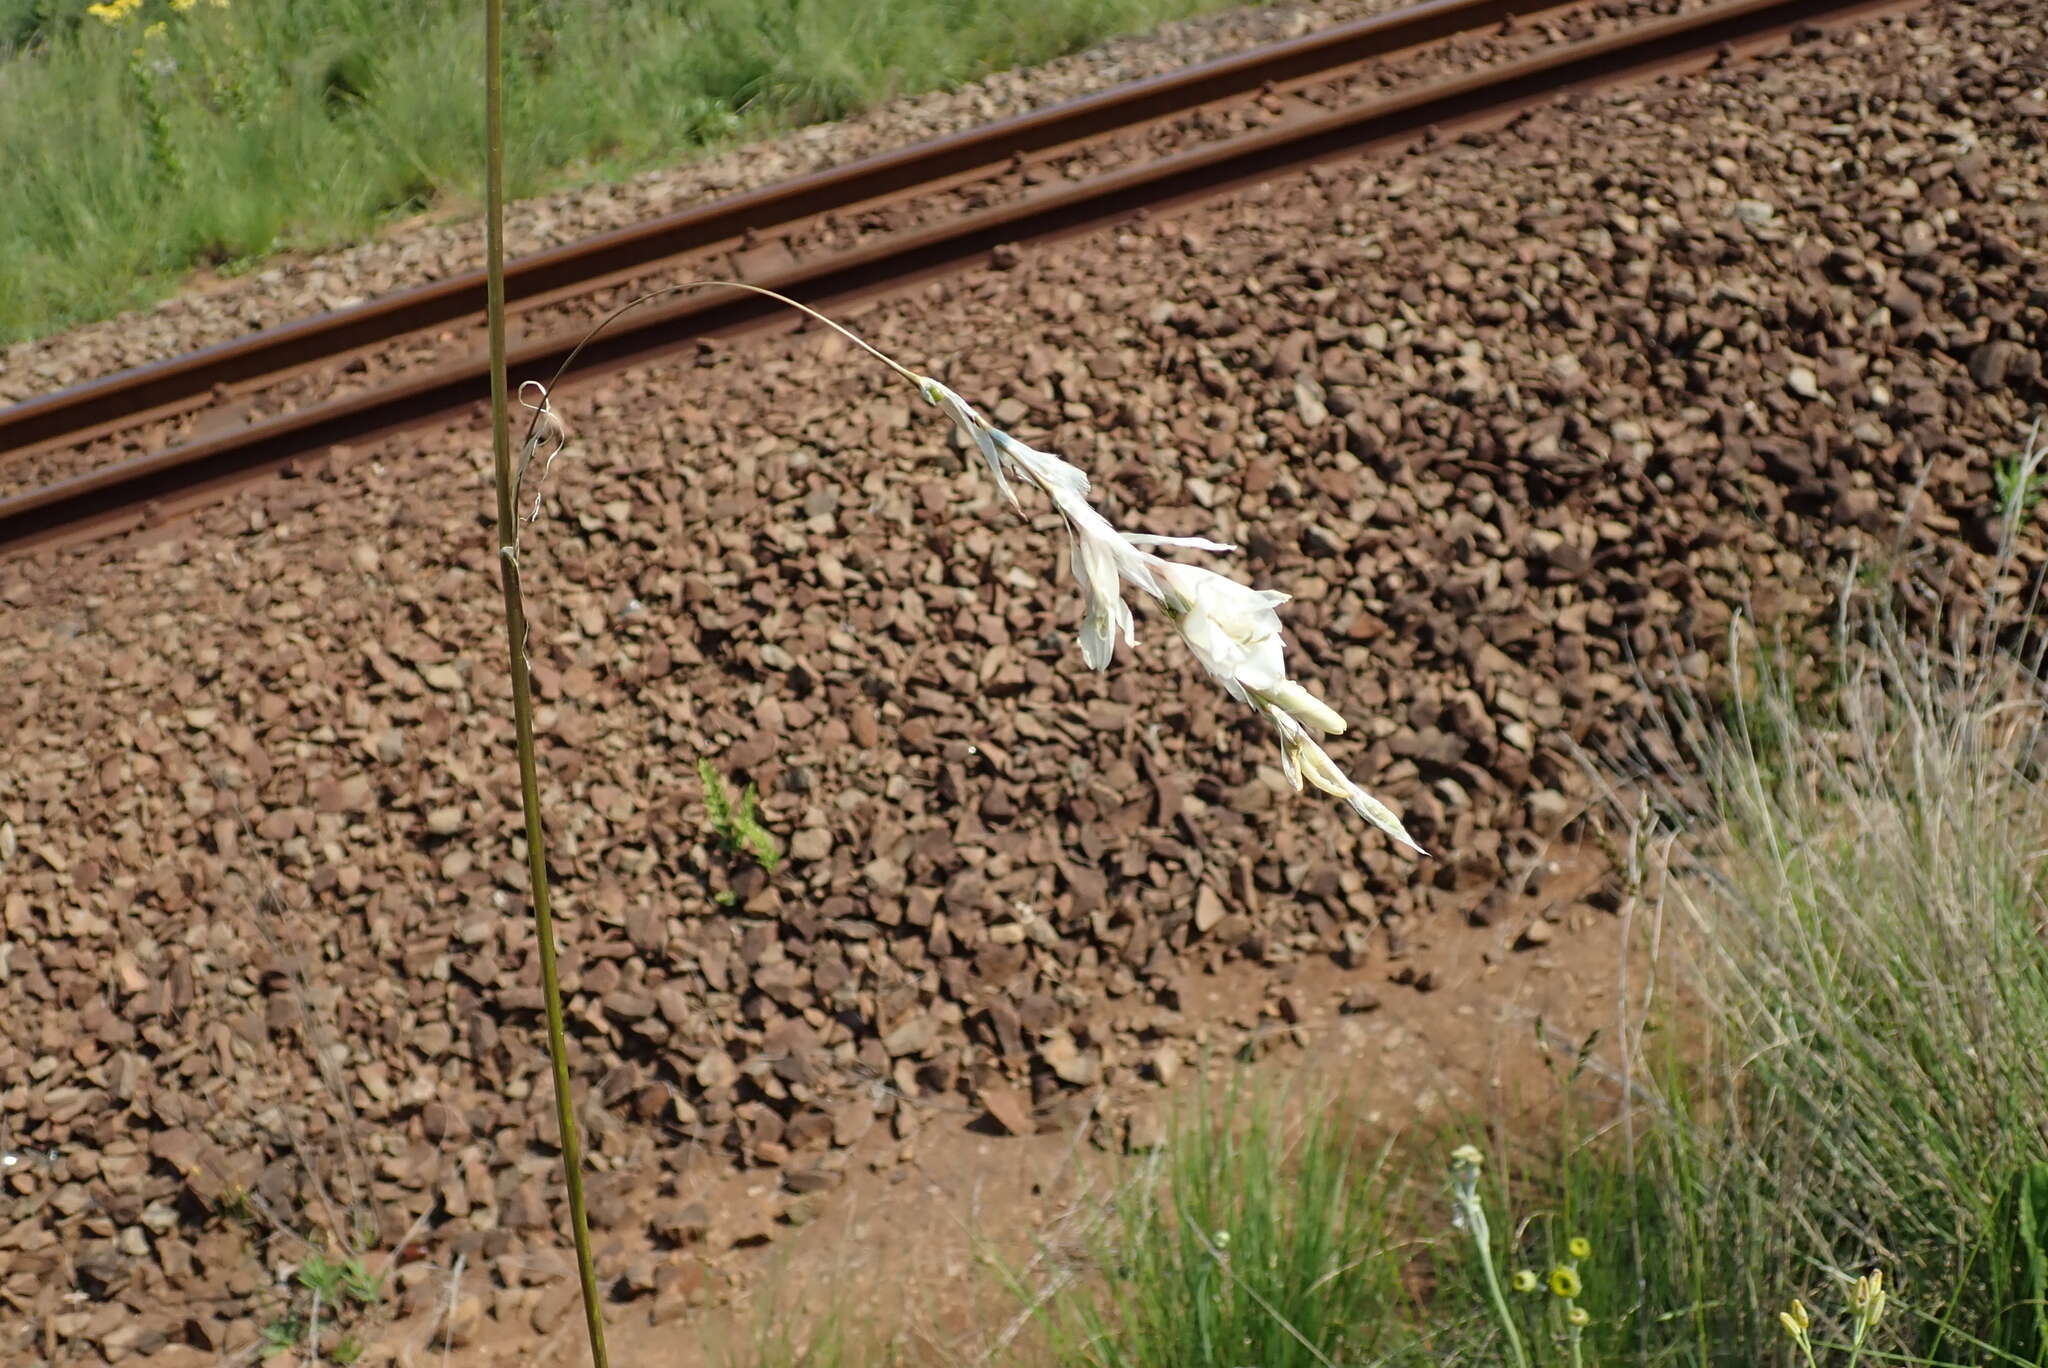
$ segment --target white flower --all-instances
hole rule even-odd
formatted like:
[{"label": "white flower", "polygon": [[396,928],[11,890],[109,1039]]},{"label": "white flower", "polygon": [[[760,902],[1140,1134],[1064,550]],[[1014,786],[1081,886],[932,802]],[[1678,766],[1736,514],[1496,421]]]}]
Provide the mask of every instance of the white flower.
[{"label": "white flower", "polygon": [[1280,735],[1284,774],[1297,792],[1307,783],[1338,797],[1398,841],[1426,855],[1391,811],[1350,780],[1322,749],[1313,734],[1341,734],[1348,728],[1343,718],[1287,673],[1277,605],[1290,601],[1289,594],[1254,589],[1216,572],[1164,560],[1146,549],[1167,546],[1214,551],[1235,549],[1203,538],[1181,538],[1122,533],[1092,506],[1087,473],[1058,456],[1035,449],[992,426],[958,394],[933,378],[910,371],[848,331],[839,330],[911,382],[927,401],[942,408],[977,449],[1003,498],[1019,513],[1023,510],[1008,476],[1013,472],[1045,493],[1061,516],[1069,537],[1069,561],[1085,600],[1078,644],[1090,669],[1107,668],[1118,636],[1135,645],[1134,619],[1123,593],[1125,584],[1158,600],[1203,668],[1233,696],[1264,716]]},{"label": "white flower", "polygon": [[1085,472],[1054,454],[1038,450],[1000,430],[989,428],[986,435],[1003,459],[1060,505],[1063,514],[1071,504],[1085,506],[1092,487]]},{"label": "white flower", "polygon": [[1127,644],[1135,645],[1133,616],[1122,595],[1123,559],[1134,552],[1108,521],[1083,502],[1076,507],[1060,507],[1069,531],[1070,564],[1084,596],[1084,613],[1079,638],[1084,660],[1091,669],[1104,670],[1111,661],[1116,635],[1120,632]]}]

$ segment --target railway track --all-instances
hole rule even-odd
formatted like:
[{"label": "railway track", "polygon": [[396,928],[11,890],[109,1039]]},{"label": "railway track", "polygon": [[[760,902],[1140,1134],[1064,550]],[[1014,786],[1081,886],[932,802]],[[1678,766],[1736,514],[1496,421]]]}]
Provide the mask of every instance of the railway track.
[{"label": "railway track", "polygon": [[[507,281],[514,306],[527,311],[657,273],[668,263],[723,259],[741,277],[821,307],[837,307],[983,264],[999,249],[1055,241],[1327,162],[1493,126],[1568,92],[1680,73],[1788,41],[1804,30],[1910,9],[1916,0],[1732,0],[1539,51],[1515,60],[1335,107],[1287,98],[1287,91],[1457,35],[1560,11],[1546,0],[1434,0],[784,183],[520,260]],[[450,416],[479,401],[487,379],[481,353],[406,372],[381,385],[108,463],[0,498],[0,554],[50,548],[167,517],[287,464]],[[18,455],[72,447],[368,353],[481,312],[482,277],[474,272],[83,384],[0,411],[0,451]],[[1244,132],[841,249],[797,255],[777,241],[797,225],[933,192],[1027,158],[1043,158],[1190,111],[1251,97],[1280,102],[1270,121]],[[581,351],[566,379],[580,382],[711,340],[795,324],[789,314],[759,297],[725,290],[638,310]],[[553,375],[586,331],[580,327],[527,339],[511,356],[516,379]]]}]

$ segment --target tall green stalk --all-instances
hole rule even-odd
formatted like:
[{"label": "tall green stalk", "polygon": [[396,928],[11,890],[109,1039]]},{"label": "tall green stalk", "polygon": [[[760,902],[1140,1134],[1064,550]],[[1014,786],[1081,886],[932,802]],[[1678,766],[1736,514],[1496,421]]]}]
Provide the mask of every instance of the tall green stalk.
[{"label": "tall green stalk", "polygon": [[593,1368],[609,1368],[582,1181],[582,1148],[572,1100],[538,782],[530,678],[525,657],[526,627],[517,554],[517,494],[511,447],[504,274],[504,148],[502,112],[503,0],[486,0],[486,162],[487,308],[498,545],[526,839],[530,889],[538,942],[547,1031],[563,1169]]}]

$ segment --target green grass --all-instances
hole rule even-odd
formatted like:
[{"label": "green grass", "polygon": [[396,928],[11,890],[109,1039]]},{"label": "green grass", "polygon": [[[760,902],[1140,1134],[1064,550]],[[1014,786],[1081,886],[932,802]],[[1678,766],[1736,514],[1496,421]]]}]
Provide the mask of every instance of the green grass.
[{"label": "green grass", "polygon": [[1228,1096],[1180,1129],[1167,1149],[1121,1190],[1101,1227],[1065,1271],[1044,1317],[1048,1343],[1057,1361],[1083,1368],[1225,1368],[1319,1368],[1331,1362],[1362,1363],[1378,1360],[1404,1312],[1403,1250],[1392,1242],[1389,1198],[1401,1189],[1385,1153],[1359,1150],[1337,1114],[1320,1107],[1305,1125],[1291,1129],[1271,1096]]},{"label": "green grass", "polygon": [[[1718,879],[1676,881],[1724,1057],[1696,1089],[1720,1121],[1688,1129],[1679,1190],[1659,1196],[1709,1241],[1689,1263],[1689,1283],[1719,1308],[1696,1316],[1703,1337],[1770,1335],[1769,1313],[1805,1286],[1874,1266],[1886,1269],[1912,1313],[1890,1321],[1891,1348],[1904,1355],[1985,1362],[2008,1298],[1990,1264],[2006,1236],[1996,1215],[2001,1195],[2048,1151],[2048,953],[2042,938],[2048,919],[2048,798],[2036,748],[2046,739],[2039,679],[1979,643],[1944,651],[1876,619],[1848,643],[1834,726],[1799,721],[1790,690],[1773,680],[1746,705],[1774,717],[1770,732],[1793,739],[1788,762],[1770,763],[1732,737],[1706,769],[1728,839]],[[1777,1270],[1776,1287],[1753,1272]]]},{"label": "green grass", "polygon": [[[9,195],[0,215],[0,342],[28,338],[156,300],[197,266],[245,272],[276,252],[318,250],[361,240],[389,221],[430,210],[466,214],[480,199],[481,23],[471,6],[444,0],[201,0],[181,13],[153,0],[117,26],[86,16],[86,0],[0,0],[0,163],[9,167]],[[1227,0],[1032,0],[621,0],[605,5],[513,0],[506,112],[511,194],[522,195],[620,177],[779,128],[846,115],[901,94],[951,87],[1004,67],[1041,62],[1115,35],[1224,6]]]}]

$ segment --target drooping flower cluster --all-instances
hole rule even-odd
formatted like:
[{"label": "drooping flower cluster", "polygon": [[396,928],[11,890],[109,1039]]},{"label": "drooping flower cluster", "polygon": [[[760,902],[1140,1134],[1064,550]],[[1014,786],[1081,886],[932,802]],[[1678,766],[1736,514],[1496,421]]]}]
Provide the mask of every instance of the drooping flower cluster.
[{"label": "drooping flower cluster", "polygon": [[934,378],[914,372],[818,310],[765,287],[737,281],[699,280],[672,289],[735,288],[777,300],[831,328],[917,388],[922,397],[946,413],[981,457],[1004,501],[1023,511],[1011,477],[1040,489],[1059,512],[1068,535],[1071,568],[1085,598],[1079,645],[1090,669],[1107,669],[1118,636],[1135,645],[1134,617],[1123,595],[1126,586],[1157,602],[1203,668],[1231,694],[1265,718],[1278,732],[1285,776],[1298,793],[1306,782],[1344,801],[1398,842],[1425,855],[1394,813],[1351,780],[1323,750],[1317,737],[1345,732],[1345,719],[1287,674],[1277,606],[1290,600],[1286,593],[1256,590],[1215,572],[1165,559],[1154,552],[1161,547],[1226,552],[1236,548],[1202,538],[1126,533],[1113,526],[1092,504],[1086,472],[1053,454],[1039,451],[996,428],[958,394]]},{"label": "drooping flower cluster", "polygon": [[928,401],[944,410],[980,454],[1004,499],[1021,511],[1011,477],[1036,487],[1050,499],[1066,525],[1072,570],[1085,598],[1079,642],[1087,666],[1100,671],[1109,665],[1117,636],[1135,645],[1134,619],[1123,593],[1126,586],[1156,601],[1202,667],[1232,695],[1265,718],[1278,732],[1285,775],[1297,792],[1307,783],[1348,802],[1359,814],[1408,847],[1423,852],[1392,811],[1353,782],[1324,751],[1317,738],[1346,731],[1344,719],[1287,673],[1277,607],[1291,596],[1250,587],[1214,571],[1165,559],[1153,552],[1165,546],[1224,553],[1235,548],[1202,538],[1165,537],[1119,531],[1091,504],[1086,473],[1055,455],[1035,449],[994,427],[954,391],[934,379],[898,368]]}]

